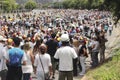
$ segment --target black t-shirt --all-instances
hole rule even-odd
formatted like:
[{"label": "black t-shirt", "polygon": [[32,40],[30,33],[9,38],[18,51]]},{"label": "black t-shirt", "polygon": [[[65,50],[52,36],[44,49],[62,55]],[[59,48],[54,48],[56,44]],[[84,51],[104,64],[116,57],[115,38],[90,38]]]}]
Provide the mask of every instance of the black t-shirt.
[{"label": "black t-shirt", "polygon": [[85,45],[82,45],[80,49],[79,50],[79,56],[83,54],[84,54],[84,48],[87,49]]},{"label": "black t-shirt", "polygon": [[58,46],[58,42],[54,40],[48,40],[46,43],[46,44],[48,48],[47,49],[47,53],[51,55],[49,56],[54,56],[54,55],[56,51]]}]

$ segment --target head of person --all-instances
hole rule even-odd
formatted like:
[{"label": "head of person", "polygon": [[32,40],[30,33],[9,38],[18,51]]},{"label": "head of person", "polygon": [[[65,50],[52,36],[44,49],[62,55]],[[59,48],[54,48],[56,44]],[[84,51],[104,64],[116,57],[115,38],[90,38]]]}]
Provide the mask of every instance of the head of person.
[{"label": "head of person", "polygon": [[19,37],[15,37],[13,38],[14,46],[19,47],[21,40]]},{"label": "head of person", "polygon": [[63,46],[65,46],[69,44],[70,39],[68,34],[62,34],[60,39],[61,41]]},{"label": "head of person", "polygon": [[51,37],[53,40],[56,36],[56,34],[54,33],[53,34],[52,32]]},{"label": "head of person", "polygon": [[30,46],[29,42],[26,42],[23,46],[23,50],[27,50],[26,51],[30,50],[31,47]]},{"label": "head of person", "polygon": [[9,38],[7,40],[7,45],[11,45],[12,47],[13,43],[13,39]]},{"label": "head of person", "polygon": [[47,46],[45,44],[41,44],[40,47],[40,52],[41,54],[45,54],[47,50]]},{"label": "head of person", "polygon": [[97,37],[95,36],[94,36],[91,38],[95,41],[97,41]]},{"label": "head of person", "polygon": [[37,47],[41,45],[42,42],[43,44],[43,39],[38,39],[37,41],[36,39],[36,44],[35,44]]}]

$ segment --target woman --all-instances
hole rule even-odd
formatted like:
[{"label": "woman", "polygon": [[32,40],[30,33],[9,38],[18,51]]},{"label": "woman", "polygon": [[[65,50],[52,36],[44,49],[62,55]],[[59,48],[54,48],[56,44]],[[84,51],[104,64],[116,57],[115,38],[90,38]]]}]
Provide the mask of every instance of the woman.
[{"label": "woman", "polygon": [[37,40],[35,45],[33,49],[33,52],[34,56],[39,52],[39,48],[41,44],[43,41],[42,39],[38,40]]},{"label": "woman", "polygon": [[79,50],[80,62],[82,68],[82,72],[81,70],[80,75],[84,75],[86,70],[85,65],[85,61],[87,56],[88,57],[86,45],[86,42],[83,40],[80,41],[81,45],[81,46]]},{"label": "woman", "polygon": [[37,80],[45,80],[45,76],[48,75],[52,75],[52,67],[50,55],[46,53],[47,48],[45,44],[41,44],[39,49],[40,49],[39,53],[35,55],[35,60],[34,64],[35,70],[34,71],[36,75],[37,73]]},{"label": "woman", "polygon": [[30,80],[31,73],[33,73],[33,68],[32,64],[34,63],[34,57],[32,53],[32,49],[31,51],[29,43],[25,43],[23,47],[24,52],[25,51],[27,59],[26,64],[27,65],[22,66],[23,78],[23,80]]}]

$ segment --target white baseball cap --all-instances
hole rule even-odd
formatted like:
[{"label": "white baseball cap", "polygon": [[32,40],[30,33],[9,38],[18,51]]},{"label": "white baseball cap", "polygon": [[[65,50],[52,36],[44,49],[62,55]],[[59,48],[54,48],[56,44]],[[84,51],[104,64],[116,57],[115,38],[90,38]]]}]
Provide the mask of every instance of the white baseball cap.
[{"label": "white baseball cap", "polygon": [[69,40],[69,35],[67,34],[62,34],[60,40],[64,42],[69,42],[70,38]]}]

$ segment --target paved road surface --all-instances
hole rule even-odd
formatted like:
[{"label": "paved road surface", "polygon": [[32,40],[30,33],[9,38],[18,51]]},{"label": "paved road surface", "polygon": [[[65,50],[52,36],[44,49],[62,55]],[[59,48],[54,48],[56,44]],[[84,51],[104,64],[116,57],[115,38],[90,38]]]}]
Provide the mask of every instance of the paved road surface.
[{"label": "paved road surface", "polygon": [[[84,76],[77,76],[76,78],[75,76],[73,80],[79,80]],[[58,71],[56,71],[55,78],[54,80],[58,80]],[[32,80],[37,80],[37,79],[33,73],[33,77]]]}]

